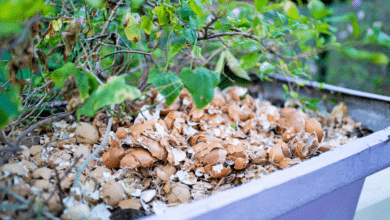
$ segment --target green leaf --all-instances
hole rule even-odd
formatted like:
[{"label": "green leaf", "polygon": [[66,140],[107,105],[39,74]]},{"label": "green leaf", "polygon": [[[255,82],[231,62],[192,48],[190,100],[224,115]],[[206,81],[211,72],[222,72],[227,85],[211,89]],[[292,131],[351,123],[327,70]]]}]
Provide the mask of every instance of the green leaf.
[{"label": "green leaf", "polygon": [[7,37],[7,36],[19,33],[22,29],[21,24],[20,26],[19,22],[14,22],[0,21],[0,37]]},{"label": "green leaf", "polygon": [[356,15],[352,13],[350,14],[349,15],[349,19],[350,17],[351,24],[353,28],[353,36],[354,38],[358,38],[360,36],[361,32],[361,31],[360,27],[358,23],[358,19]]},{"label": "green leaf", "polygon": [[367,33],[365,37],[365,43],[374,43],[385,47],[390,48],[390,36],[381,31],[380,28],[379,28],[375,26],[373,29],[373,31],[367,31]]},{"label": "green leaf", "polygon": [[180,78],[190,93],[198,109],[201,109],[211,102],[214,97],[214,89],[219,83],[220,79],[217,73],[209,70],[205,68],[197,68],[194,74],[191,69],[187,68],[183,68],[180,74]]},{"label": "green leaf", "polygon": [[70,63],[67,63],[60,68],[53,71],[50,77],[55,85],[60,88],[62,88],[66,80],[69,76],[77,73],[78,71],[74,63],[68,62]]},{"label": "green leaf", "polygon": [[153,53],[153,59],[157,59],[163,55],[164,53],[164,51],[162,49],[158,48],[156,48]]},{"label": "green leaf", "polygon": [[167,106],[171,105],[180,94],[180,93],[184,86],[179,77],[170,71],[165,75],[163,74],[158,70],[153,68],[150,71],[147,82],[150,83],[157,88],[158,91],[166,98],[166,102]]},{"label": "green leaf", "polygon": [[141,96],[141,92],[137,88],[133,86],[127,85],[124,78],[115,76],[110,79],[106,84],[99,87],[98,89],[94,91],[81,108],[77,110],[77,116],[84,115],[91,117],[93,117],[97,111],[106,106],[114,104],[118,104],[126,100],[130,100],[138,98]]},{"label": "green leaf", "polygon": [[90,86],[89,85],[88,75],[84,72],[78,71],[74,74],[76,79],[76,80],[81,97],[82,100],[86,99],[89,95]]},{"label": "green leaf", "polygon": [[351,57],[352,58],[359,60],[366,60],[374,63],[380,65],[385,65],[389,63],[389,59],[385,54],[378,52],[371,52],[363,50],[356,50],[355,48],[351,48],[347,47],[342,49],[342,53],[343,53]]},{"label": "green leaf", "polygon": [[124,30],[125,34],[129,41],[130,40],[134,44],[138,42],[141,36],[140,33],[140,27],[135,18],[128,14],[127,16],[128,18],[126,19],[127,23],[127,24]]},{"label": "green leaf", "polygon": [[228,24],[225,24],[219,21],[216,21],[215,26],[215,30],[225,31],[229,31],[230,30],[232,26]]},{"label": "green leaf", "polygon": [[21,107],[21,101],[19,95],[18,89],[16,88],[11,88],[10,90],[4,93],[0,93],[0,104],[1,102],[0,111],[0,128],[1,128],[6,125],[18,114]]},{"label": "green leaf", "polygon": [[95,8],[101,8],[103,4],[102,5],[103,1],[101,0],[86,0],[86,3],[92,7]]},{"label": "green leaf", "polygon": [[253,52],[253,53],[246,54],[242,59],[242,66],[241,64],[242,69],[246,70],[251,69],[255,67],[259,58],[259,54],[257,52]]},{"label": "green leaf", "polygon": [[271,73],[275,71],[275,66],[271,64],[266,61],[264,62],[260,65],[259,69],[261,73],[267,73],[265,74]]},{"label": "green leaf", "polygon": [[152,20],[147,16],[145,14],[143,17],[142,15],[141,22],[141,27],[145,32],[146,33],[149,35],[150,35],[153,24]]},{"label": "green leaf", "polygon": [[262,8],[268,4],[268,0],[254,0],[254,5],[256,6],[256,10],[259,11],[261,11]]},{"label": "green leaf", "polygon": [[250,81],[250,77],[248,76],[247,72],[243,70],[240,66],[239,62],[238,61],[230,52],[231,51],[225,50],[226,58],[226,62],[231,71],[237,76]]},{"label": "green leaf", "polygon": [[286,1],[284,5],[284,10],[287,15],[288,18],[295,20],[300,20],[299,12],[297,6],[291,1]]},{"label": "green leaf", "polygon": [[171,12],[170,9],[164,6],[158,6],[154,8],[153,13],[157,16],[158,20],[160,26],[162,26],[168,23],[169,23],[170,15]]},{"label": "green leaf", "polygon": [[322,1],[318,0],[311,0],[308,5],[308,7],[312,16],[318,20],[320,20],[326,17],[330,14],[328,9],[327,9],[325,5]]},{"label": "green leaf", "polygon": [[197,36],[196,35],[196,28],[194,27],[186,27],[184,30],[184,36],[187,41],[191,44],[194,44]]},{"label": "green leaf", "polygon": [[215,72],[217,72],[220,77],[221,75],[221,74],[225,65],[225,61],[226,55],[224,51],[222,51],[218,60],[216,64]]},{"label": "green leaf", "polygon": [[204,16],[204,14],[202,8],[193,0],[191,0],[189,3],[189,5],[192,11],[196,14],[201,18],[205,17]]},{"label": "green leaf", "polygon": [[1,11],[0,16],[0,21],[9,21],[7,22],[22,21],[28,19],[35,15],[39,10],[40,14],[40,15],[44,15],[52,9],[49,5],[45,5],[45,1],[43,0],[9,0],[7,1],[0,1],[0,7]]}]

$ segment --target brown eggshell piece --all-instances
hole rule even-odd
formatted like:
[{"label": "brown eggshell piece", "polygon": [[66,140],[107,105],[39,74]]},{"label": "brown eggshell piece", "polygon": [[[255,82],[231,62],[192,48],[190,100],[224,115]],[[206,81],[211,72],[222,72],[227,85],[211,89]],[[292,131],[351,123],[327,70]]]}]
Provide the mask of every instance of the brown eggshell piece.
[{"label": "brown eggshell piece", "polygon": [[214,97],[210,104],[215,107],[221,108],[222,107],[226,105],[226,101],[223,95],[219,92],[215,91]]},{"label": "brown eggshell piece", "polygon": [[170,192],[167,196],[168,203],[173,203],[180,202],[182,203],[190,201],[191,197],[191,195],[190,188],[186,185],[179,183],[175,184],[174,184],[170,190]]},{"label": "brown eggshell piece", "polygon": [[126,128],[122,127],[119,127],[116,132],[116,134],[117,138],[121,139],[125,139],[127,137],[128,131],[127,133]]},{"label": "brown eggshell piece", "polygon": [[139,210],[142,206],[141,202],[139,200],[135,199],[125,199],[127,200],[123,200],[119,202],[118,206],[122,209],[132,209]]},{"label": "brown eggshell piece", "polygon": [[105,152],[104,154],[103,152],[102,158],[103,162],[106,167],[110,169],[118,167],[120,162],[120,159],[109,152]]},{"label": "brown eggshell piece", "polygon": [[209,164],[212,166],[218,163],[224,163],[226,159],[227,151],[224,149],[214,148],[214,149],[209,152],[209,153],[204,156],[203,160],[206,165]]},{"label": "brown eggshell piece", "polygon": [[36,170],[32,173],[32,177],[35,179],[40,178],[40,177],[44,179],[49,180],[53,172],[53,170],[46,167],[41,167],[43,168],[40,168]]},{"label": "brown eggshell piece", "polygon": [[312,119],[307,120],[305,126],[305,131],[313,135],[315,133],[317,135],[318,141],[319,142],[321,143],[324,136],[323,129],[322,131],[321,123],[320,123],[314,118],[310,118]]},{"label": "brown eggshell piece", "polygon": [[111,180],[102,186],[103,190],[101,192],[100,196],[106,203],[106,204],[111,206],[114,207],[123,199],[123,194],[124,196],[125,192],[121,184],[117,183],[115,180]]},{"label": "brown eggshell piece", "polygon": [[137,168],[141,166],[140,162],[131,154],[130,153],[126,155],[125,155],[120,162],[120,167],[124,168],[126,167],[132,169],[133,169]]},{"label": "brown eggshell piece", "polygon": [[239,117],[240,111],[240,109],[238,105],[234,104],[229,104],[227,108],[229,118],[235,122],[241,121],[240,120],[240,115]]},{"label": "brown eggshell piece", "polygon": [[79,123],[75,131],[76,137],[78,142],[85,144],[94,144],[98,143],[99,137],[99,132],[96,127],[88,123],[82,122]]},{"label": "brown eggshell piece", "polygon": [[112,171],[109,169],[105,167],[101,166],[96,168],[91,172],[91,176],[93,176],[97,179],[101,179],[103,177],[103,173],[107,173],[106,172],[112,175]]},{"label": "brown eggshell piece", "polygon": [[287,144],[283,142],[281,142],[276,144],[270,149],[269,154],[269,158],[275,162],[278,163],[284,158],[286,157],[290,157],[291,155],[289,148]]},{"label": "brown eggshell piece", "polygon": [[224,167],[223,168],[222,164],[219,164],[212,166],[212,171],[211,173],[214,178],[220,178],[225,177],[231,173],[232,171],[231,167],[230,166]]},{"label": "brown eggshell piece", "polygon": [[289,128],[285,131],[284,132],[282,137],[283,141],[287,143],[288,142],[294,138],[296,134],[295,133],[295,129],[292,127]]},{"label": "brown eggshell piece", "polygon": [[157,142],[151,139],[147,138],[146,138],[141,142],[146,145],[146,147],[153,156],[159,159],[162,159],[166,157],[167,155],[167,153],[165,149]]},{"label": "brown eggshell piece", "polygon": [[240,157],[237,158],[233,161],[235,162],[234,167],[237,170],[241,170],[245,169],[248,164],[248,160],[244,158]]},{"label": "brown eggshell piece", "polygon": [[143,131],[144,132],[146,130],[153,129],[154,125],[157,122],[153,119],[151,119],[143,123],[139,123],[134,125],[129,128],[130,129],[130,133],[132,137],[139,137]]},{"label": "brown eggshell piece", "polygon": [[198,121],[202,120],[205,115],[204,110],[199,110],[195,108],[196,109],[192,109],[189,114],[190,118],[191,116],[191,121],[196,122],[200,122]]}]

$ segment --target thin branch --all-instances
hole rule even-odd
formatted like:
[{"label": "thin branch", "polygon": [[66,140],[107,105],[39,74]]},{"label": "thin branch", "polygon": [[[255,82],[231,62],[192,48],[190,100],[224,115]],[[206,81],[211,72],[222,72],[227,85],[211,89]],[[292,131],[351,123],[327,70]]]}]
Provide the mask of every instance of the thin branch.
[{"label": "thin branch", "polygon": [[[77,167],[77,172],[72,188],[77,188],[80,180],[81,174],[83,170],[89,163],[98,153],[102,148],[106,145],[109,134],[110,133],[113,119],[113,117],[110,117],[105,135],[103,141],[92,153],[82,164],[81,166]],[[114,109],[114,105],[111,105],[111,109],[113,110]]]},{"label": "thin branch", "polygon": [[[3,187],[0,187],[0,191],[2,191],[10,196],[14,198],[18,201],[26,205],[27,204],[29,204],[29,201],[19,195],[8,189]],[[60,220],[60,219],[54,216],[43,208],[42,209],[42,214],[46,217],[50,219],[56,220]],[[34,205],[32,206],[36,207],[36,210],[39,210],[39,208]]]}]

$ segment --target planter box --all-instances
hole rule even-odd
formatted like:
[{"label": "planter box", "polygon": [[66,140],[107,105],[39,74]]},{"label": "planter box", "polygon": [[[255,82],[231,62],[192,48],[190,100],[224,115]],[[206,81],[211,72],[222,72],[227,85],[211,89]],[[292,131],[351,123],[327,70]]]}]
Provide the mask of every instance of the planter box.
[{"label": "planter box", "polygon": [[[320,85],[311,82],[306,84],[312,92],[311,97],[325,93],[334,96],[340,95],[344,97],[351,117],[355,120],[361,122],[376,132],[368,136],[356,140],[286,169],[275,172],[266,176],[216,194],[203,199],[179,206],[170,208],[164,214],[147,216],[142,219],[148,220],[175,219],[197,219],[201,220],[228,219],[275,219],[279,220],[286,219],[353,219],[356,207],[365,178],[369,175],[390,166],[390,141],[386,142],[390,135],[390,98],[341,88],[328,85],[324,85],[322,90],[314,89]],[[281,86],[270,83],[261,83],[261,88],[279,88],[283,91]],[[279,90],[274,90],[268,98],[274,98],[279,96]],[[273,83],[283,84],[284,80],[292,80],[281,78]],[[388,108],[381,110],[384,105]],[[371,115],[379,111],[378,115]],[[329,90],[335,91],[333,95]],[[363,101],[359,105],[359,99]]]}]

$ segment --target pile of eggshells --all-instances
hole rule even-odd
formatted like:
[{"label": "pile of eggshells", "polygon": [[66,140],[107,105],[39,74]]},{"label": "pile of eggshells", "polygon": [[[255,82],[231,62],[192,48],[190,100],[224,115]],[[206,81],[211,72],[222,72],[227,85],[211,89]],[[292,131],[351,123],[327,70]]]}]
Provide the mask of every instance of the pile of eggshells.
[{"label": "pile of eggshells", "polygon": [[[85,122],[68,124],[64,121],[54,123],[54,133],[41,137],[41,144],[27,148],[17,156],[1,167],[0,181],[27,199],[34,194],[44,198],[50,198],[47,209],[54,214],[61,214],[64,205],[63,219],[74,219],[79,216],[96,219],[107,219],[111,215],[108,209],[118,207],[122,209],[143,209],[149,214],[162,212],[169,206],[175,205],[204,197],[263,176],[275,171],[286,168],[314,156],[357,138],[347,137],[346,133],[361,126],[348,116],[346,107],[342,102],[326,117],[321,114],[310,117],[298,109],[287,107],[279,109],[268,102],[250,97],[245,89],[237,87],[230,87],[221,92],[217,88],[211,103],[201,110],[197,109],[188,91],[184,89],[179,96],[169,107],[164,104],[162,95],[154,89],[150,90],[147,97],[143,100],[142,113],[133,118],[129,116],[114,119],[107,144],[83,171],[78,188],[71,188],[76,175],[76,169],[70,169],[75,162],[75,158],[80,158],[77,167],[98,147],[106,133],[109,115],[101,112],[96,115],[91,123]],[[57,193],[50,197],[52,191],[57,189],[57,179],[54,169],[57,171],[63,196],[62,204]],[[12,216],[16,213],[7,212],[5,216]],[[156,103],[154,108],[148,108]]]}]

